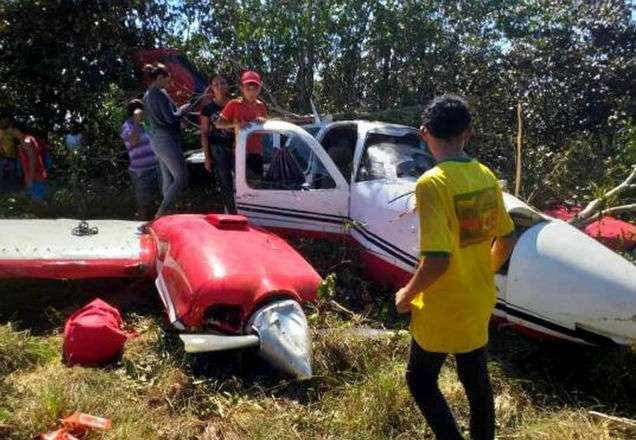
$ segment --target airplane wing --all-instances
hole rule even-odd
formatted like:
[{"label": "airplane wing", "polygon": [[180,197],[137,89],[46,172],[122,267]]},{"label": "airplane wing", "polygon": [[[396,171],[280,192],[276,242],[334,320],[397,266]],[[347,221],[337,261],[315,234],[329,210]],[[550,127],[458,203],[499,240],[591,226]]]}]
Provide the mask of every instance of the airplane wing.
[{"label": "airplane wing", "polygon": [[0,221],[0,278],[16,278],[31,279],[35,278],[54,279],[119,278],[153,276],[156,250],[153,240],[147,235],[139,232],[140,222],[115,220],[90,220],[87,228],[79,229],[80,220],[64,219],[47,220],[43,219],[14,219]]}]

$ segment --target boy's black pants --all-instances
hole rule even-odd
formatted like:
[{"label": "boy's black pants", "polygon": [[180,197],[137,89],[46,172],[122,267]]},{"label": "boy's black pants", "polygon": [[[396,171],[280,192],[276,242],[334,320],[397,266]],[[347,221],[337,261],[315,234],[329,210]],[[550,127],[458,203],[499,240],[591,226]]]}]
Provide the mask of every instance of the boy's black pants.
[{"label": "boy's black pants", "polygon": [[[425,351],[413,339],[411,346],[409,359],[407,367],[406,378],[409,389],[417,404],[438,440],[448,440],[463,439],[448,405],[438,386],[438,377],[442,366],[447,356],[447,353],[436,353]],[[487,370],[487,355],[485,346],[471,352],[455,354],[459,379],[464,387],[468,398],[470,409],[470,428],[471,438],[475,440],[494,440],[495,423],[494,400]]]}]

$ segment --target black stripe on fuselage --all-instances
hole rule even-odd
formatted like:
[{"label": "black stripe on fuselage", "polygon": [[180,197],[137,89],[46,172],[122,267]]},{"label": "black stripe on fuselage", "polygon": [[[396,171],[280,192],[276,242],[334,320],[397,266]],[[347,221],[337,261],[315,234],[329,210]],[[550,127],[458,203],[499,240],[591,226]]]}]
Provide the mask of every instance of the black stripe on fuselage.
[{"label": "black stripe on fuselage", "polygon": [[546,320],[515,308],[502,301],[498,301],[494,307],[502,311],[505,313],[549,330],[555,332],[596,345],[609,345],[614,346],[618,344],[610,338],[589,331],[578,327],[571,329]]},{"label": "black stripe on fuselage", "polygon": [[390,255],[408,265],[414,267],[416,267],[419,261],[417,260],[405,252],[391,244],[369,232],[369,231],[357,225],[354,226],[356,231],[362,235],[365,239],[374,245],[386,252]]},{"label": "black stripe on fuselage", "polygon": [[[237,207],[249,212],[277,215],[292,218],[301,219],[341,225],[344,221],[352,221],[348,217],[320,214],[307,211],[295,210],[280,208],[265,207],[261,205],[243,204],[238,204]],[[372,233],[365,228],[359,225],[354,225],[354,228],[367,240],[386,252],[390,255],[411,266],[417,266],[418,260],[391,243]]]},{"label": "black stripe on fuselage", "polygon": [[251,208],[249,209],[256,208],[263,209],[271,211],[278,211],[275,213],[280,213],[301,214],[305,214],[317,217],[321,217],[333,219],[340,220],[340,221],[349,220],[349,217],[336,215],[319,213],[308,211],[294,209],[274,207],[262,205],[254,204],[242,203],[238,203],[237,205],[238,207]]},{"label": "black stripe on fuselage", "polygon": [[331,224],[341,225],[345,219],[329,218],[319,217],[312,213],[302,214],[298,213],[294,213],[270,209],[255,208],[250,206],[242,205],[237,205],[238,209],[250,212],[274,215],[293,218],[321,222]]}]

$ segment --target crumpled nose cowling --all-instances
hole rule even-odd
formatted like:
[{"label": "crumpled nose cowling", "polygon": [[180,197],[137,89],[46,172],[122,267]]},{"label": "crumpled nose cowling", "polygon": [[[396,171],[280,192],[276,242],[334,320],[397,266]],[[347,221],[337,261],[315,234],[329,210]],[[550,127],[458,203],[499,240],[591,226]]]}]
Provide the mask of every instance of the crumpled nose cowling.
[{"label": "crumpled nose cowling", "polygon": [[[158,251],[156,285],[171,323],[186,334],[180,335],[188,353],[257,347],[261,356],[279,368],[298,377],[311,377],[311,348],[308,325],[300,304],[314,301],[321,278],[309,263],[281,238],[250,225],[245,217],[212,214],[208,215],[179,215],[163,217],[153,222],[150,229]],[[228,311],[228,318],[213,312]]]},{"label": "crumpled nose cowling", "polygon": [[259,355],[274,366],[299,378],[308,378],[312,376],[312,349],[308,323],[300,305],[295,300],[280,300],[268,304],[254,312],[247,324],[246,333],[251,331],[258,335],[260,342]]}]

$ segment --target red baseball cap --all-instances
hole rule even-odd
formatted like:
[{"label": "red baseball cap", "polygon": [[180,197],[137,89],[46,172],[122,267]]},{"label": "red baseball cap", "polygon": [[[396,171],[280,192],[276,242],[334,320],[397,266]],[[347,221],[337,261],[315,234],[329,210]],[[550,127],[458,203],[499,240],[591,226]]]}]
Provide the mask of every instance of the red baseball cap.
[{"label": "red baseball cap", "polygon": [[241,84],[243,85],[251,83],[257,84],[258,86],[262,86],[261,77],[256,71],[247,70],[249,71],[246,71],[241,75],[240,80]]}]

